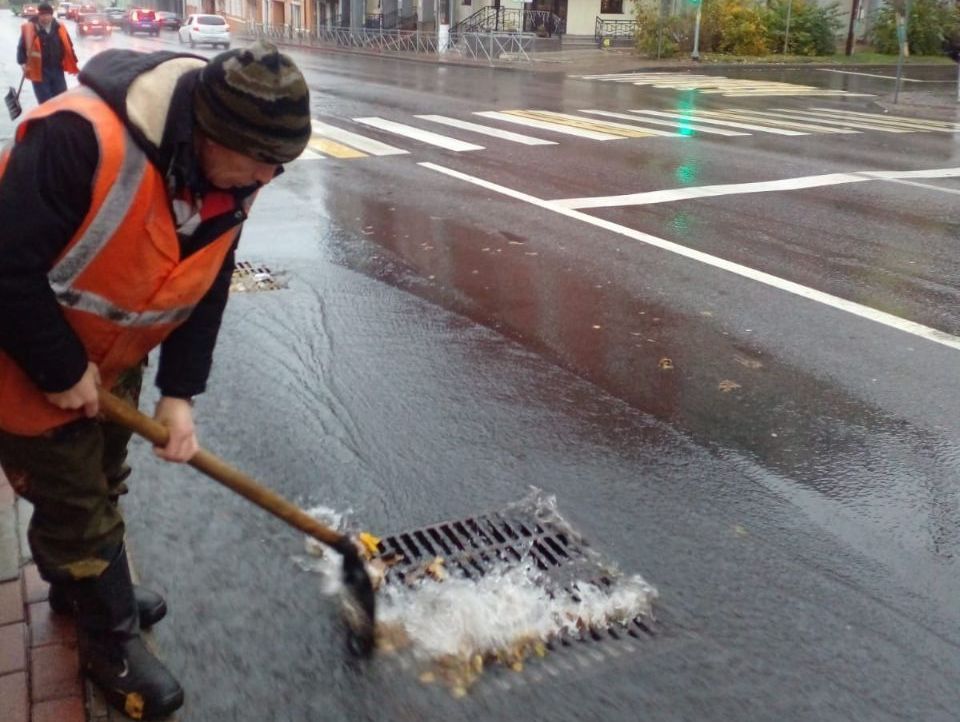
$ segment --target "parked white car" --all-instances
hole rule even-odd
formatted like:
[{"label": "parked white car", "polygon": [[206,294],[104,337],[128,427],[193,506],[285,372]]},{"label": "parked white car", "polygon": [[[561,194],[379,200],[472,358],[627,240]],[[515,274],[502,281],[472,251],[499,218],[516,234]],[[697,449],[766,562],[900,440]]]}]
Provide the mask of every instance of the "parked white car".
[{"label": "parked white car", "polygon": [[189,16],[178,31],[180,44],[189,43],[192,48],[199,44],[209,44],[213,46],[222,45],[225,49],[230,47],[230,37],[229,26],[224,17],[218,15],[204,14],[195,14]]}]

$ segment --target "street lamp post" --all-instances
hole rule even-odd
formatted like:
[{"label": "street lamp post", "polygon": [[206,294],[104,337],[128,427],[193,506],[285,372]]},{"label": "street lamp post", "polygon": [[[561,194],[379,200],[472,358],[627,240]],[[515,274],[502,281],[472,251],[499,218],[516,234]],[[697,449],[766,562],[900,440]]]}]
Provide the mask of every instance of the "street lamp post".
[{"label": "street lamp post", "polygon": [[792,0],[788,0],[785,28],[785,35],[783,52],[784,56],[788,53],[790,24],[792,7]]},{"label": "street lamp post", "polygon": [[699,42],[701,19],[701,0],[694,0],[697,8],[695,22],[694,40],[692,53],[690,58],[695,61],[700,61],[699,46]]}]

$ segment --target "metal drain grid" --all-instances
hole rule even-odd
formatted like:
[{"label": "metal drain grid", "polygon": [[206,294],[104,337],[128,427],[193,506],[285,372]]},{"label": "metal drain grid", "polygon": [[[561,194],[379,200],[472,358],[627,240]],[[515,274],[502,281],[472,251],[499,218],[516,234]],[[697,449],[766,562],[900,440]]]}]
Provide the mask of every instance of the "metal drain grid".
[{"label": "metal drain grid", "polygon": [[254,265],[246,261],[237,261],[231,279],[230,292],[250,292],[279,290],[285,287],[268,267],[261,265]]},{"label": "metal drain grid", "polygon": [[[602,588],[612,586],[614,582],[593,555],[588,554],[586,543],[548,521],[506,515],[500,512],[457,521],[447,522],[382,538],[379,547],[380,554],[396,553],[402,557],[391,569],[391,583],[404,582],[412,575],[422,574],[424,566],[437,557],[443,557],[447,571],[473,580],[482,576],[495,565],[516,565],[532,561],[546,578],[545,590],[552,595],[565,594],[575,601],[580,602],[576,583],[564,583],[564,576],[586,581]],[[556,651],[586,642],[612,641],[649,638],[656,635],[651,617],[639,616],[624,625],[615,625],[601,629],[584,629],[576,636],[565,633],[547,642],[547,649]],[[575,576],[569,573],[571,569],[577,570]]]}]

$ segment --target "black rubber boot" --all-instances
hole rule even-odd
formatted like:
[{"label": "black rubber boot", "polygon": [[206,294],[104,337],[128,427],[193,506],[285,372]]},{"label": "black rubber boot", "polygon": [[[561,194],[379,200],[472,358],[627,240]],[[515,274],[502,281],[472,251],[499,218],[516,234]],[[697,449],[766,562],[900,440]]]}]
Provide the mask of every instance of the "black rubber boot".
[{"label": "black rubber boot", "polygon": [[[167,606],[164,599],[157,593],[142,587],[134,586],[134,594],[139,616],[139,625],[141,629],[148,629],[164,618],[167,612]],[[76,606],[70,592],[72,584],[50,584],[48,600],[51,608],[55,613],[63,615],[76,615]]]},{"label": "black rubber boot", "polygon": [[182,705],[184,696],[181,686],[163,664],[150,653],[140,636],[137,606],[124,548],[120,547],[107,569],[97,578],[71,583],[71,594],[76,604],[82,669],[103,694],[108,703],[132,718],[148,720],[167,716]]}]

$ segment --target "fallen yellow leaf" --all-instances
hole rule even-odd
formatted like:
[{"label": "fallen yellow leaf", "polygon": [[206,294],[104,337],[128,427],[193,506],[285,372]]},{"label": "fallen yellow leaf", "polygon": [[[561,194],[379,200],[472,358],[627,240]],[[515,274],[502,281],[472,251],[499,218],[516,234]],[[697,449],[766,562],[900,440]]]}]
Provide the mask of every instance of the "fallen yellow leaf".
[{"label": "fallen yellow leaf", "polygon": [[380,538],[373,535],[368,532],[360,532],[358,535],[358,540],[362,546],[362,549],[367,559],[371,558],[379,552]]}]

